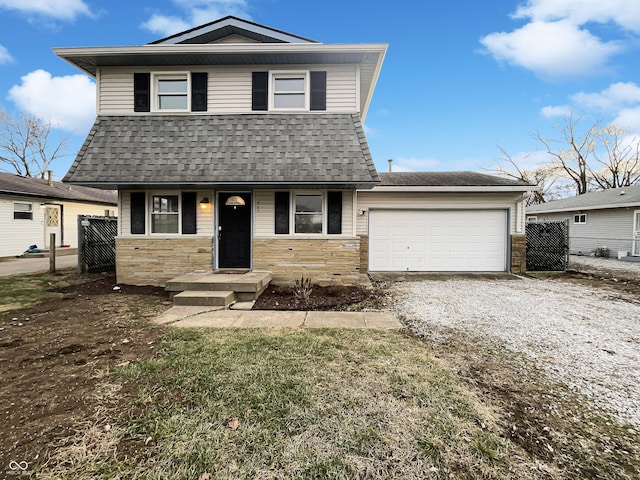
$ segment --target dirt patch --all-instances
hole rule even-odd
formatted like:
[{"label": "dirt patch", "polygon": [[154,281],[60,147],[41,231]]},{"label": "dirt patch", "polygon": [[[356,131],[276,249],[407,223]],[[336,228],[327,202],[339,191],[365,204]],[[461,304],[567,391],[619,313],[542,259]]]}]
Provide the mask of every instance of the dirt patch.
[{"label": "dirt patch", "polygon": [[256,301],[253,307],[254,310],[337,310],[358,311],[367,308],[375,308],[381,297],[377,289],[367,289],[356,286],[337,285],[323,287],[315,285],[307,301],[297,299],[292,287],[274,286],[269,286]]},{"label": "dirt patch", "polygon": [[6,474],[10,461],[25,462],[32,466],[43,460],[48,450],[73,434],[80,425],[89,421],[100,404],[97,389],[106,371],[129,362],[137,362],[154,356],[156,347],[165,330],[158,327],[148,327],[143,319],[156,315],[170,306],[165,290],[154,287],[136,287],[117,285],[113,276],[89,276],[91,281],[52,290],[63,294],[30,308],[0,313],[0,370],[2,374],[0,385],[0,403],[3,407],[0,423],[0,474]]},{"label": "dirt patch", "polygon": [[584,285],[609,291],[616,293],[624,292],[625,293],[630,293],[640,298],[640,282],[630,279],[619,279],[610,275],[584,272],[571,270],[564,272],[540,272],[538,273],[530,272],[526,275],[534,278],[563,281],[575,284]]}]

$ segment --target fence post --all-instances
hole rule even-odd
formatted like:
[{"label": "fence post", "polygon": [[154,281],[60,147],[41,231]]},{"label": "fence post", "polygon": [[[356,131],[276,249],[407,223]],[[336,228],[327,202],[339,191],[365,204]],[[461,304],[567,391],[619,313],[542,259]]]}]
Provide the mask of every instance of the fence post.
[{"label": "fence post", "polygon": [[49,246],[49,273],[55,273],[56,269],[56,242],[55,244],[56,237],[56,233],[50,233]]},{"label": "fence post", "polygon": [[77,264],[77,269],[78,273],[84,273],[84,228],[83,224],[84,216],[78,214],[77,221],[77,237],[78,235],[77,243],[78,247]]}]

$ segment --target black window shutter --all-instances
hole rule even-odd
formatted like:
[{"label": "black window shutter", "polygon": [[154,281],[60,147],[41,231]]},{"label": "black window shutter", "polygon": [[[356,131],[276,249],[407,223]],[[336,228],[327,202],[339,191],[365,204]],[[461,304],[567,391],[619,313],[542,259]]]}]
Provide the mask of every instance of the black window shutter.
[{"label": "black window shutter", "polygon": [[252,110],[257,111],[264,111],[268,110],[268,72],[252,72]]},{"label": "black window shutter", "polygon": [[197,234],[197,196],[196,192],[182,192],[182,234]]},{"label": "black window shutter", "polygon": [[330,191],[328,194],[328,223],[327,234],[341,234],[342,218],[342,191]]},{"label": "black window shutter", "polygon": [[326,71],[312,71],[310,74],[310,86],[311,90],[310,95],[310,110],[326,110]]},{"label": "black window shutter", "polygon": [[150,73],[134,73],[134,112],[150,112]]},{"label": "black window shutter", "polygon": [[131,208],[130,217],[131,224],[130,226],[131,234],[145,234],[146,202],[146,196],[145,192],[130,192],[130,210]]},{"label": "black window shutter", "polygon": [[208,76],[207,72],[191,72],[191,110],[194,112],[200,112],[207,111],[207,86]]},{"label": "black window shutter", "polygon": [[289,192],[275,192],[275,234],[289,234]]}]

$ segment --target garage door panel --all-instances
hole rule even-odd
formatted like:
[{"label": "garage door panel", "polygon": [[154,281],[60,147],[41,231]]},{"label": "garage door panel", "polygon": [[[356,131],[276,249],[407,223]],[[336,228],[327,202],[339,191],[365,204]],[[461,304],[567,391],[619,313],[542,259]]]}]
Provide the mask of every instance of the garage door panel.
[{"label": "garage door panel", "polygon": [[370,250],[369,270],[374,271],[504,271],[506,266],[507,215],[505,210],[458,210],[452,211],[438,210],[375,210],[370,212]]}]

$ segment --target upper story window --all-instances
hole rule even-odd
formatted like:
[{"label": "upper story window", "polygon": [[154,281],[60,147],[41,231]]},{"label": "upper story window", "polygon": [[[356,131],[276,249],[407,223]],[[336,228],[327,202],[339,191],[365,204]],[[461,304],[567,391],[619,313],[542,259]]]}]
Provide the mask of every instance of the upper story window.
[{"label": "upper story window", "polygon": [[583,213],[582,214],[578,214],[574,215],[574,224],[586,224],[587,222],[587,215]]},{"label": "upper story window", "polygon": [[278,110],[309,110],[309,93],[308,76],[307,72],[285,73],[273,72],[271,76],[272,94],[270,99],[271,105],[271,109]]},{"label": "upper story window", "polygon": [[187,73],[183,74],[170,75],[158,74],[154,76],[155,98],[154,110],[169,111],[187,111],[189,104],[189,81]]},{"label": "upper story window", "polygon": [[13,218],[16,220],[33,220],[33,204],[29,203],[15,202],[14,205],[14,209]]}]

